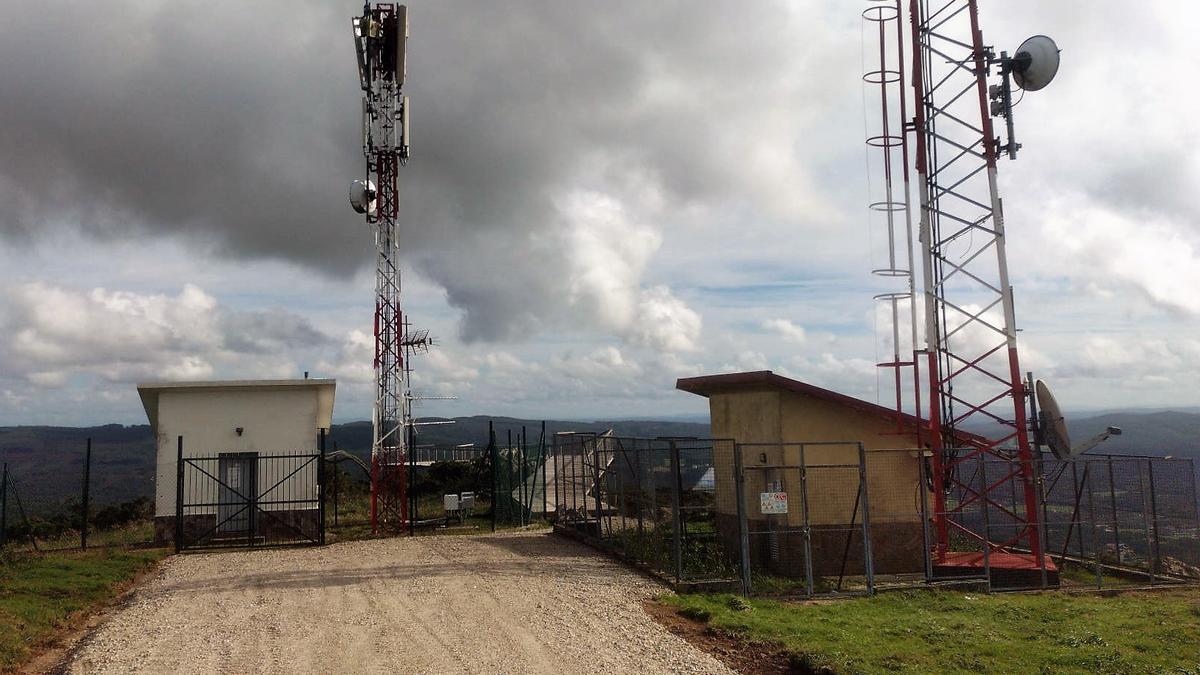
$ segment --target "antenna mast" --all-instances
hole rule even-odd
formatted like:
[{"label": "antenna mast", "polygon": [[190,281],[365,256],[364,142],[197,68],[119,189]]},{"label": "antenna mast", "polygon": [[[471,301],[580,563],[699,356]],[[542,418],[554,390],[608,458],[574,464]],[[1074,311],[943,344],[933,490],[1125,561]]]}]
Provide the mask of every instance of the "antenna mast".
[{"label": "antenna mast", "polygon": [[408,27],[406,6],[389,3],[364,4],[363,15],[352,19],[362,91],[362,149],[366,160],[367,180],[353,183],[350,198],[356,210],[365,214],[367,223],[374,233],[377,251],[374,328],[374,356],[375,392],[371,462],[371,517],[373,533],[384,527],[399,531],[409,520],[407,450],[413,442],[412,397],[410,383],[412,354],[429,349],[428,331],[412,332],[401,310],[401,274],[399,264],[398,198],[397,169],[409,159],[409,100],[403,95]]},{"label": "antenna mast", "polygon": [[[954,541],[970,543],[973,549],[1032,557],[1032,563],[1045,569],[1032,457],[1024,406],[1026,392],[1020,373],[1012,291],[1009,281],[1003,212],[997,186],[997,159],[1001,146],[993,131],[988,82],[994,52],[983,43],[976,0],[910,0],[915,111],[916,166],[919,179],[920,235],[924,280],[925,333],[929,394],[929,429],[935,521],[934,562],[946,564]],[[957,433],[973,423],[971,435]]]}]

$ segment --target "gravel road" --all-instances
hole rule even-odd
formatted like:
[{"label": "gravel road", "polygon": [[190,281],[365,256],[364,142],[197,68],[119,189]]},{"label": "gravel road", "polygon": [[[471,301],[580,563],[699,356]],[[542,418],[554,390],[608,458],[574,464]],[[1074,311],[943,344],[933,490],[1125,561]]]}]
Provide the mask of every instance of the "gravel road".
[{"label": "gravel road", "polygon": [[64,670],[75,673],[182,672],[247,673],[251,672],[490,673],[636,672],[729,673],[723,664],[652,622],[640,602],[664,591],[661,586],[575,542],[542,531],[479,536],[443,536],[348,542],[321,548],[228,552],[174,556],[74,652]]}]

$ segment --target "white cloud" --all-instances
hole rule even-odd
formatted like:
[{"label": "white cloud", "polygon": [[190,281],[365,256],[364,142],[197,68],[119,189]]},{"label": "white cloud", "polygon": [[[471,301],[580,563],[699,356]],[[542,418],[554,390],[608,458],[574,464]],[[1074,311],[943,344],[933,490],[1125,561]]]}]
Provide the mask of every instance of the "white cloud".
[{"label": "white cloud", "polygon": [[594,192],[579,191],[570,195],[558,206],[566,222],[565,244],[569,258],[568,303],[584,321],[584,326],[593,325],[639,345],[661,352],[694,351],[701,327],[701,317],[663,285],[644,288],[642,283],[648,264],[662,243],[662,237],[650,227],[633,222],[620,202],[609,196]]},{"label": "white cloud", "polygon": [[[181,380],[202,379],[221,374],[243,377],[277,377],[298,375],[295,357],[310,347],[319,347],[326,339],[299,316],[279,311],[267,314],[239,312],[220,307],[215,297],[194,285],[186,285],[175,295],[94,289],[83,291],[34,282],[9,288],[0,305],[0,324],[12,338],[0,347],[0,362],[6,375],[20,377],[33,386],[47,388],[67,387],[76,375],[89,375],[108,382],[128,383],[158,379]],[[277,327],[263,317],[281,322],[306,342],[279,336]],[[282,346],[296,347],[291,354]]]},{"label": "white cloud", "polygon": [[785,341],[797,344],[803,344],[807,338],[806,333],[803,327],[785,319],[773,318],[775,319],[767,319],[762,322],[762,327],[767,330],[776,334]]},{"label": "white cloud", "polygon": [[1046,231],[1060,254],[1055,258],[1075,261],[1066,270],[1092,286],[1109,292],[1122,285],[1135,289],[1148,301],[1164,309],[1200,317],[1200,233],[1193,224],[1182,223],[1163,215],[1142,213],[1127,215],[1080,197],[1060,199],[1047,210]]},{"label": "white cloud", "polygon": [[696,351],[702,323],[700,314],[690,308],[681,300],[673,295],[667,286],[655,286],[640,293],[636,317],[634,322],[624,334],[636,344],[650,348],[658,352],[668,353]]}]

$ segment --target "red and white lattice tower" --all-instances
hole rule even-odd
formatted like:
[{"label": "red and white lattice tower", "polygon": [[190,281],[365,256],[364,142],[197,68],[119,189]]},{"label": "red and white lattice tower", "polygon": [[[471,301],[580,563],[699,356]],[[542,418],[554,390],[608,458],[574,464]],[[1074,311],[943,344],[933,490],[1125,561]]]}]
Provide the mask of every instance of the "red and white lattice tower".
[{"label": "red and white lattice tower", "polygon": [[409,155],[409,98],[403,95],[408,27],[406,6],[387,3],[365,4],[362,16],[353,20],[362,91],[362,148],[366,159],[367,179],[351,186],[351,200],[357,210],[364,213],[374,235],[377,248],[374,329],[374,351],[375,399],[372,412],[373,434],[371,461],[371,518],[373,531],[402,529],[409,520],[407,456],[413,433],[410,356],[429,347],[428,331],[413,332],[402,314],[399,230],[397,224],[399,201],[397,181],[398,168],[407,163]]},{"label": "red and white lattice tower", "polygon": [[[1025,411],[1026,393],[1019,365],[1012,291],[1009,282],[1004,221],[997,185],[997,159],[1003,151],[1014,157],[1008,75],[1014,62],[984,46],[976,0],[871,0],[863,14],[870,37],[865,82],[882,110],[868,114],[868,143],[885,181],[871,197],[873,229],[886,232],[886,260],[873,273],[908,283],[876,297],[887,304],[891,318],[891,355],[879,366],[892,370],[898,423],[903,417],[903,369],[911,368],[919,441],[931,451],[928,463],[933,510],[932,555],[934,565],[958,571],[993,561],[1005,566],[1045,570],[1034,464]],[[917,304],[911,237],[911,213],[918,213],[924,303]],[[996,113],[1009,118],[1009,143],[1002,147],[992,127]],[[917,209],[910,208],[909,166],[916,171]],[[1004,75],[1003,86],[989,87],[989,77],[997,64]],[[923,350],[916,326],[924,322]],[[906,62],[911,64],[911,79],[906,82]],[[922,388],[929,408],[922,409]],[[901,328],[907,318],[909,336]]]},{"label": "red and white lattice tower", "polygon": [[[997,160],[1002,148],[994,132],[988,80],[996,60],[981,35],[977,0],[910,0],[916,157],[924,286],[925,336],[930,403],[928,416],[932,454],[935,563],[954,563],[953,552],[971,548],[1044,567],[1035,474],[1025,410],[1025,392],[1017,350],[1017,332],[1007,261],[1005,224],[997,184]],[[974,434],[958,433],[968,427]]]}]

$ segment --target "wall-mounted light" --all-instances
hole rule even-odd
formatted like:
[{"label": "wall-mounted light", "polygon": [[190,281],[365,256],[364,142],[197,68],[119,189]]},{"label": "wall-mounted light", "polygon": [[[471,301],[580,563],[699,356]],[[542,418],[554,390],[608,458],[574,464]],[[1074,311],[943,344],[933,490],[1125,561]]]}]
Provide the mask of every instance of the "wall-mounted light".
[{"label": "wall-mounted light", "polygon": [[243,427],[238,427],[236,428],[235,429],[236,433],[239,437],[243,435],[244,429]]}]

